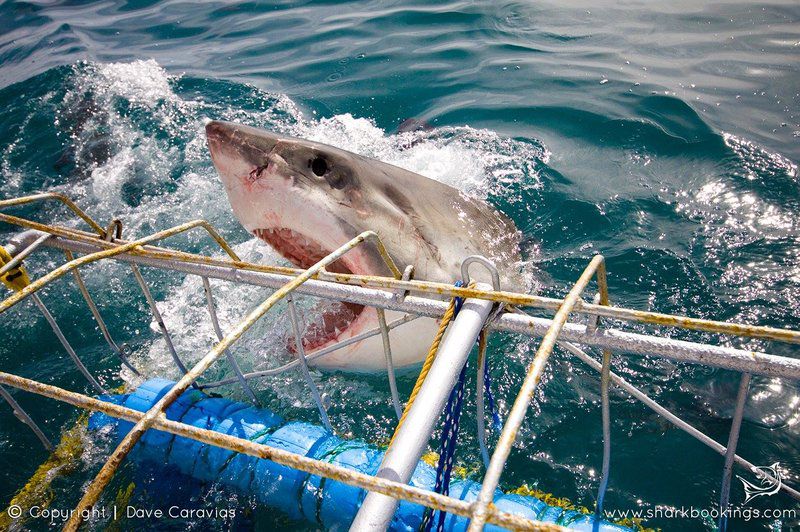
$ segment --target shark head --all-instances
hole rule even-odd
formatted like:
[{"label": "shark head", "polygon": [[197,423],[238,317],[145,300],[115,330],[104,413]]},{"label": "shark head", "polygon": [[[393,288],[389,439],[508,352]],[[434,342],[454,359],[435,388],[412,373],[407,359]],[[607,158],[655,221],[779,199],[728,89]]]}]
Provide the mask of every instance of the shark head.
[{"label": "shark head", "polygon": [[[519,234],[511,221],[485,203],[466,196],[452,187],[396,166],[321,143],[281,135],[248,126],[212,120],[206,127],[207,139],[213,161],[220,175],[235,215],[247,230],[270,244],[281,254],[299,267],[306,267],[364,231],[371,230],[378,233],[398,266],[414,265],[416,278],[450,283],[459,278],[460,263],[467,255],[480,254],[494,261],[504,278],[522,287],[517,275],[509,271],[512,265],[520,260],[518,244]],[[338,261],[330,270],[361,274],[390,275],[374,245],[361,246]]]},{"label": "shark head", "polygon": [[[454,188],[390,164],[316,142],[281,135],[247,126],[213,120],[206,125],[207,143],[235,216],[248,231],[268,244],[297,267],[307,268],[364,231],[371,230],[378,234],[399,269],[413,264],[415,278],[450,283],[460,278],[460,263],[466,256],[482,254],[504,269],[519,260],[518,233],[510,221],[485,203],[466,197]],[[342,303],[323,314],[306,347],[318,347],[377,326],[376,310],[349,303]],[[332,272],[387,276],[392,274],[373,242],[363,242],[327,268]],[[415,363],[423,354],[420,347],[410,346],[406,358]]]},{"label": "shark head", "polygon": [[[213,161],[222,180],[235,216],[247,230],[270,245],[281,255],[300,268],[308,268],[323,257],[370,227],[370,219],[381,215],[373,212],[381,206],[364,202],[365,186],[360,177],[362,161],[355,154],[310,141],[287,137],[243,125],[214,121],[206,125],[207,138]],[[377,250],[366,245],[349,253],[327,269],[340,273],[386,274],[387,270]]]}]

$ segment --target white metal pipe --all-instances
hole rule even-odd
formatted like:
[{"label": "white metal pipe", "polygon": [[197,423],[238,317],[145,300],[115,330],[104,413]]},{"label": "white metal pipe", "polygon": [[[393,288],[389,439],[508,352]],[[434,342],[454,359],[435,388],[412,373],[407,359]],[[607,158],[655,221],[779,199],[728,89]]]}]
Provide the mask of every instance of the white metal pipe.
[{"label": "white metal pipe", "polygon": [[[655,355],[673,360],[704,365],[765,376],[800,380],[800,359],[771,355],[765,353],[711,345],[603,328],[592,331],[582,324],[566,323],[559,338],[589,346],[613,350],[621,354]],[[441,318],[447,307],[448,302],[410,295],[399,302],[393,292],[311,279],[298,288],[296,293],[372,306],[430,317]],[[278,288],[287,282],[291,276],[238,269],[207,264],[190,263],[139,256],[123,253],[112,258],[117,260],[264,287]],[[532,337],[542,337],[553,323],[551,319],[513,313],[503,313],[489,325],[490,329],[523,334]],[[91,244],[55,237],[47,241],[44,245],[83,252],[93,252],[102,248]]]},{"label": "white metal pipe", "polygon": [[[405,421],[399,428],[385,454],[376,477],[408,483],[422,455],[427,448],[434,427],[438,422],[451,391],[494,304],[484,300],[469,299],[464,302],[459,313],[451,324],[434,360],[431,369],[407,415]],[[390,523],[398,504],[399,500],[371,491],[366,497],[351,527],[350,531],[385,531]],[[483,289],[490,289],[487,284]]]},{"label": "white metal pipe", "polygon": [[[693,363],[741,372],[795,380],[800,380],[800,360],[753,351],[698,343],[629,332],[616,329],[599,328],[594,331],[587,330],[587,326],[568,322],[562,330],[559,339],[599,348],[612,350],[619,354],[632,353],[640,355],[654,355],[681,362]],[[515,332],[535,337],[543,336],[553,321],[549,319],[508,313],[501,316],[491,324],[493,328],[510,332]]]},{"label": "white metal pipe", "polygon": [[[28,256],[53,236],[45,233],[35,239],[32,243],[21,249],[14,246],[15,241],[10,242],[7,250],[13,258],[7,263],[0,268],[0,277],[16,267]],[[26,241],[22,239],[20,243],[24,243]]]}]

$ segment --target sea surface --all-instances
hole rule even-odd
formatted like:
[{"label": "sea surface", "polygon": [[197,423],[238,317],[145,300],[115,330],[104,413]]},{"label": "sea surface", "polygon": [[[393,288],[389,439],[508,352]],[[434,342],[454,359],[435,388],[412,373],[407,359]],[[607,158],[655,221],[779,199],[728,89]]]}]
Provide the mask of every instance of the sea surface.
[{"label": "sea surface", "polygon": [[[321,141],[399,165],[481,197],[511,217],[523,234],[523,253],[542,295],[563,296],[595,253],[606,256],[612,303],[632,308],[800,329],[800,193],[796,166],[800,157],[800,6],[796,1],[452,2],[106,2],[0,1],[0,196],[7,198],[43,191],[63,192],[102,223],[121,218],[126,236],[140,236],[202,215],[248,260],[285,263],[235,222],[206,148],[202,125],[208,119],[233,120]],[[501,481],[506,490],[525,484],[593,509],[602,447],[598,376],[567,353],[555,351]],[[719,498],[722,458],[627,396],[616,392],[611,402],[613,449],[607,509],[714,508]],[[231,519],[92,521],[93,528],[314,530],[218,486],[199,484],[127,463],[101,502],[151,507],[172,503],[194,508],[229,506],[242,510]],[[615,353],[614,370],[720,442],[726,442],[739,375],[699,366]],[[739,446],[740,454],[760,466],[779,462],[789,483],[800,484],[800,391],[797,383],[754,377]],[[117,341],[126,343],[138,368],[148,375],[178,377],[128,267],[111,263],[86,268],[85,279]],[[92,394],[37,310],[27,302],[7,311],[0,321],[0,370]],[[315,380],[330,400],[332,423],[339,434],[384,444],[390,436],[393,416],[385,377],[314,372]],[[199,280],[143,269],[184,361],[198,361],[214,341]],[[108,388],[137,382],[108,349],[71,280],[64,277],[41,295],[86,363]],[[0,507],[4,507],[47,456],[32,433],[0,403]],[[490,341],[491,372],[502,414],[507,413],[538,341],[498,333]],[[281,308],[258,325],[235,352],[246,370],[275,366],[289,357],[284,348],[288,325]],[[287,417],[318,421],[316,409],[299,374],[259,380],[255,386],[264,403]],[[54,508],[70,509],[113,445],[103,436],[86,440],[79,462],[53,485]],[[73,408],[15,391],[15,396],[54,441],[78,419]],[[264,290],[214,283],[221,321],[227,330],[267,294]],[[473,475],[481,475],[475,431],[474,376],[471,370],[457,461]],[[659,329],[657,333],[798,357],[792,346]],[[713,530],[712,518],[646,519],[643,525],[668,530]],[[50,204],[13,210],[42,221],[80,226],[61,206]],[[799,519],[739,519],[735,530],[790,529]],[[195,252],[218,253],[207,237],[194,233],[170,240],[174,247]],[[49,250],[27,261],[35,277],[64,261],[63,254]],[[752,500],[749,508],[798,508],[785,494]],[[408,117],[427,121],[430,131],[397,134],[397,126]],[[400,375],[401,394],[408,395],[416,376],[410,371]],[[741,482],[734,477],[731,501],[738,506],[745,500]],[[40,519],[26,523],[30,530],[46,530],[50,524]],[[220,392],[245,401],[241,392],[232,386]],[[212,378],[230,374],[221,363],[211,371]],[[7,241],[14,228],[4,224],[0,240]]]}]

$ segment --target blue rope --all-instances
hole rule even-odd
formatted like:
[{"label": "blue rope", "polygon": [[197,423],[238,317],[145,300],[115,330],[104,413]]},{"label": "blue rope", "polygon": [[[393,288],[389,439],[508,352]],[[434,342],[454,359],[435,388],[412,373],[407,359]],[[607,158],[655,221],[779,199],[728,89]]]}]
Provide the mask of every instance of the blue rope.
[{"label": "blue rope", "polygon": [[[445,411],[445,417],[440,440],[440,450],[436,473],[435,492],[445,495],[449,494],[450,481],[453,468],[455,451],[457,442],[463,403],[464,384],[468,362],[462,368],[457,382],[450,394]],[[419,530],[426,532],[430,532],[436,520],[436,532],[443,532],[446,513],[433,511],[427,507]],[[455,298],[454,318],[458,314],[463,304],[462,298]],[[462,286],[463,282],[457,281],[455,286]]]},{"label": "blue rope", "polygon": [[[455,452],[458,436],[463,403],[463,394],[467,363],[461,372],[457,383],[451,392],[445,414],[445,419],[440,442],[440,455],[437,465],[436,475],[435,492],[445,495],[449,495],[450,481],[454,463]],[[431,532],[434,522],[434,517],[436,513],[428,510],[422,524],[424,532]],[[446,513],[439,511],[435,531],[443,532]]]}]

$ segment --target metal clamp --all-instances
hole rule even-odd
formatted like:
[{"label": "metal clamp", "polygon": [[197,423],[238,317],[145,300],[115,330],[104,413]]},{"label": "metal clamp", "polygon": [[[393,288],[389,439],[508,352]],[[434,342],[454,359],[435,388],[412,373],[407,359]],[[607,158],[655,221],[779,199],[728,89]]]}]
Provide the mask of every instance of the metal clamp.
[{"label": "metal clamp", "polygon": [[[403,302],[408,294],[409,294],[410,290],[401,288],[396,292],[394,296],[394,300],[399,303]],[[413,265],[407,265],[401,277],[401,281],[409,281],[413,275],[414,267]]]},{"label": "metal clamp", "polygon": [[122,221],[118,219],[113,219],[105,230],[103,239],[108,242],[112,242],[116,239],[122,239],[122,230],[123,228]]},{"label": "metal clamp", "polygon": [[[587,327],[587,333],[591,333],[597,330],[598,325],[600,316],[595,314],[593,314],[588,316]],[[598,292],[592,299],[592,303],[596,305],[600,304],[601,296]]]}]

